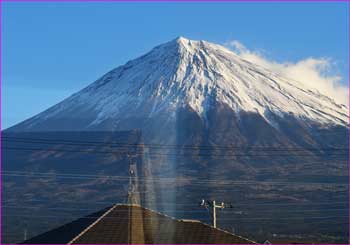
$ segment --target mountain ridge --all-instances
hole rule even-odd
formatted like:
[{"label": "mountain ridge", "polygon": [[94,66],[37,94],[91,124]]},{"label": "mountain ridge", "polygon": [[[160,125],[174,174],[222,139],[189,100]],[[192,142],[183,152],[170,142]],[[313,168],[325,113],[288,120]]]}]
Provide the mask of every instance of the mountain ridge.
[{"label": "mountain ridge", "polygon": [[[206,120],[208,109],[218,102],[228,105],[238,116],[240,111],[260,114],[270,125],[276,125],[270,114],[272,113],[280,117],[287,115],[292,115],[299,119],[316,123],[324,126],[331,125],[348,126],[348,108],[344,105],[338,104],[332,99],[295,81],[287,79],[243,59],[225,47],[204,41],[196,41],[178,37],[172,41],[159,45],[146,54],[112,70],[90,85],[47,110],[9,129],[12,130],[40,130],[40,122],[55,119],[69,118],[73,115],[79,116],[85,120],[84,129],[95,128],[106,120],[115,120],[116,125],[121,118],[132,117],[136,115],[149,118],[165,113],[170,117],[176,117],[176,111],[180,108],[189,107],[199,115],[202,119]],[[110,126],[113,131],[115,126]]]}]

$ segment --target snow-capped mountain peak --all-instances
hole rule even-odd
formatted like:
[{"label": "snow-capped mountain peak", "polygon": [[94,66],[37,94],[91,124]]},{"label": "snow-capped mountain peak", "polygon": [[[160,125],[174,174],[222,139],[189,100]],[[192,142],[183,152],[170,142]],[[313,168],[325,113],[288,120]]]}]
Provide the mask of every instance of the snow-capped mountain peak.
[{"label": "snow-capped mountain peak", "polygon": [[222,46],[204,41],[195,41],[179,37],[171,41],[156,47],[146,54],[123,65],[109,72],[84,89],[44,112],[25,122],[27,128],[35,127],[37,120],[46,120],[52,118],[62,118],[68,114],[89,118],[89,120],[84,127],[88,128],[112,119],[117,123],[122,118],[137,116],[147,118],[155,117],[160,114],[166,113],[171,117],[176,115],[177,109],[189,107],[205,120],[207,111],[218,103],[225,104],[235,112],[251,112],[259,114],[271,123],[270,112],[280,116],[287,115],[292,115],[303,120],[311,120],[321,124],[342,125],[348,125],[348,110],[346,106],[338,104],[333,100],[315,90],[306,87],[302,84],[285,78],[268,70],[246,61],[230,50]]}]

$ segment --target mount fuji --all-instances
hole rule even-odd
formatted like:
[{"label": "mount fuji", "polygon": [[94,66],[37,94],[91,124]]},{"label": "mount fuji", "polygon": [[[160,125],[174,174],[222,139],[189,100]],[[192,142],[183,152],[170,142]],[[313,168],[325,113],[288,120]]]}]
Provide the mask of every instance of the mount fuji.
[{"label": "mount fuji", "polygon": [[285,78],[268,70],[246,61],[225,47],[204,41],[195,41],[180,37],[156,47],[146,54],[112,70],[90,85],[54,106],[43,112],[9,129],[8,131],[65,131],[88,130],[103,130],[114,131],[135,128],[141,128],[151,140],[156,137],[153,125],[158,133],[161,129],[178,127],[178,119],[185,113],[205,128],[212,127],[213,114],[225,110],[220,115],[230,121],[236,121],[238,126],[245,125],[244,121],[249,117],[267,126],[271,126],[272,131],[283,131],[281,122],[292,119],[296,121],[305,128],[309,129],[313,126],[324,128],[339,127],[348,127],[348,107],[337,103],[332,99],[296,81]]}]

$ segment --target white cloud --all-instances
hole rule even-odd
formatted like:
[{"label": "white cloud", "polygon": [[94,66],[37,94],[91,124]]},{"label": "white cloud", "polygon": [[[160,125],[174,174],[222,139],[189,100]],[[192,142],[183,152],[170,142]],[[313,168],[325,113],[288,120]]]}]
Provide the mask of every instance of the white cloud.
[{"label": "white cloud", "polygon": [[259,52],[250,50],[237,40],[233,40],[223,44],[244,59],[261,66],[274,72],[282,75],[293,80],[299,81],[307,87],[316,89],[321,93],[330,97],[339,103],[348,105],[348,88],[339,82],[343,79],[338,75],[333,73],[334,63],[328,58],[308,58],[295,62],[277,62],[267,58]]}]

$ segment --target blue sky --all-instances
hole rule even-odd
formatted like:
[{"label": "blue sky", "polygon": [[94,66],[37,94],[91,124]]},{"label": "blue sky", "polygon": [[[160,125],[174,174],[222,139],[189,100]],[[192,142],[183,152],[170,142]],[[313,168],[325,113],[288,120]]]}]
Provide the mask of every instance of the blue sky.
[{"label": "blue sky", "polygon": [[330,57],[335,64],[333,71],[343,77],[342,83],[347,83],[348,63],[348,16],[347,3],[192,3],[110,3],[74,2],[68,3],[2,2],[2,70],[2,128],[6,128],[40,112],[94,81],[111,69],[143,54],[155,46],[180,36],[192,39],[202,39],[217,43],[223,44],[236,39],[250,49],[260,51],[270,59],[280,62],[293,62],[310,57]]}]

